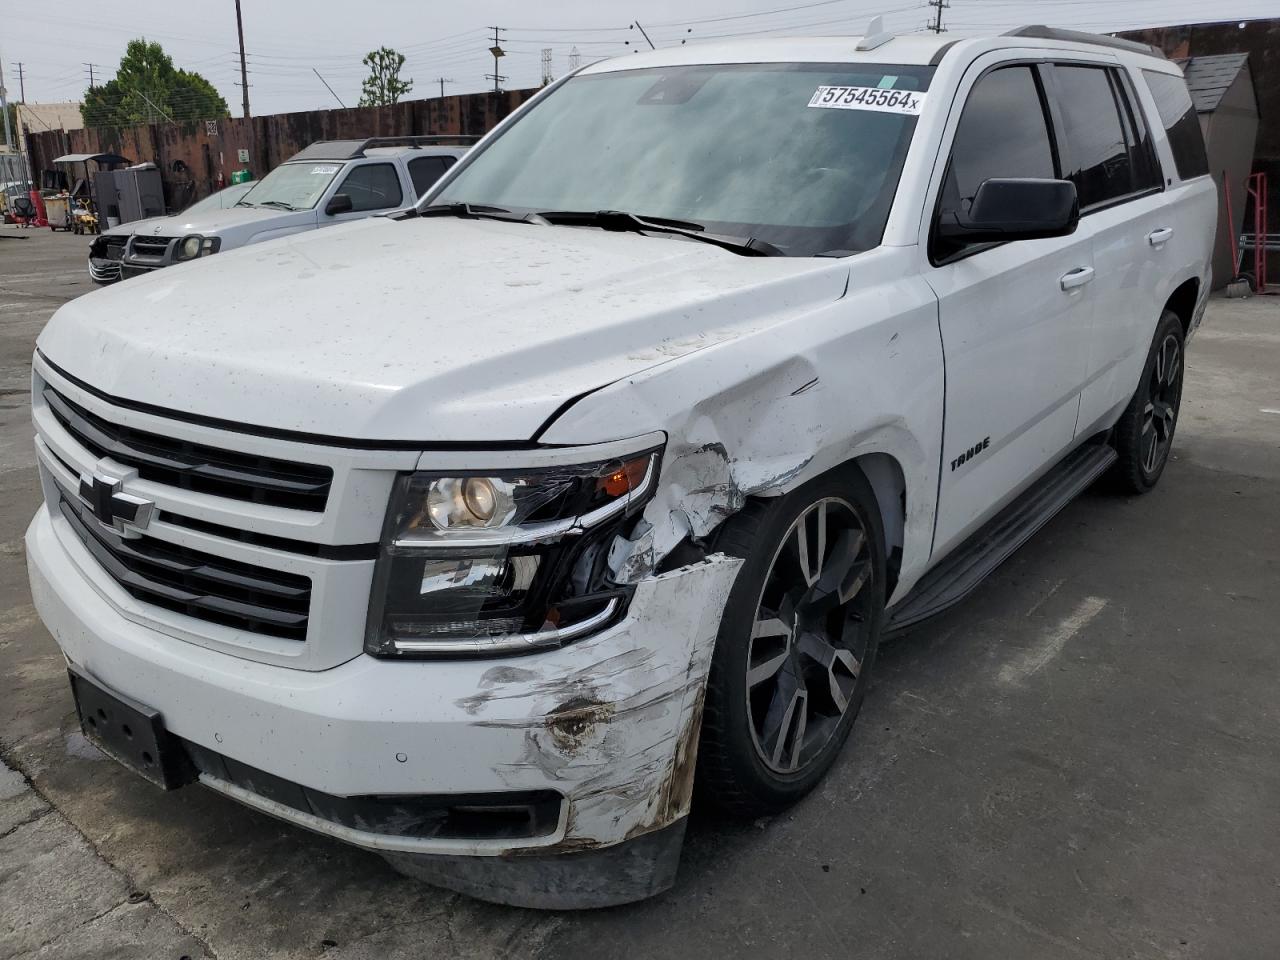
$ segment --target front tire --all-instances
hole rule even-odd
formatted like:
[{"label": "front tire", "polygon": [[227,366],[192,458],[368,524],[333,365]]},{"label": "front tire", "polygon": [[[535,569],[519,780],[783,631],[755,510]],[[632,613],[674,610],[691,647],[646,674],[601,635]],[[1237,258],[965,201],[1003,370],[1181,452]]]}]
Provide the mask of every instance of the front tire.
[{"label": "front tire", "polygon": [[813,789],[831,766],[849,734],[864,698],[883,623],[886,574],[884,535],[874,494],[859,470],[847,469],[819,477],[780,499],[753,502],[725,524],[717,538],[716,549],[744,559],[725,607],[709,674],[698,763],[699,784],[706,798],[728,812],[749,817],[780,812]]},{"label": "front tire", "polygon": [[1181,318],[1167,309],[1162,315],[1136,393],[1115,427],[1114,446],[1119,456],[1114,475],[1119,486],[1126,492],[1140,494],[1150,491],[1158,482],[1169,459],[1180,408],[1184,370],[1184,333]]}]

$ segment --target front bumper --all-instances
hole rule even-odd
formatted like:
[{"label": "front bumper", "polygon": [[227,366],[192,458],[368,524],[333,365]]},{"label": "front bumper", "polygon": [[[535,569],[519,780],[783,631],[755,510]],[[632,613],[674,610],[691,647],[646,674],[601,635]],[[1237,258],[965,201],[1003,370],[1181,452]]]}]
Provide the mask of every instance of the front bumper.
[{"label": "front bumper", "polygon": [[91,279],[96,283],[104,285],[116,282],[122,279],[122,272],[121,261],[114,259],[90,257],[88,261],[88,268]]},{"label": "front bumper", "polygon": [[120,279],[128,279],[146,274],[171,265],[171,262],[165,262],[144,264],[126,259],[122,259],[119,264]]},{"label": "front bumper", "polygon": [[395,662],[361,656],[328,670],[310,672],[246,660],[178,639],[123,617],[69,553],[80,545],[43,506],[27,531],[28,564],[35,606],[71,664],[101,683],[159,711],[167,729],[191,743],[288,782],[332,796],[486,794],[550,790],[564,798],[558,822],[546,835],[525,838],[425,837],[370,832],[327,821],[204,773],[203,783],[284,819],[383,853],[486,858],[591,851],[681,824],[688,810],[705,678],[724,602],[741,561],[721,556],[639,582],[626,620],[607,631],[562,649],[503,659]]}]

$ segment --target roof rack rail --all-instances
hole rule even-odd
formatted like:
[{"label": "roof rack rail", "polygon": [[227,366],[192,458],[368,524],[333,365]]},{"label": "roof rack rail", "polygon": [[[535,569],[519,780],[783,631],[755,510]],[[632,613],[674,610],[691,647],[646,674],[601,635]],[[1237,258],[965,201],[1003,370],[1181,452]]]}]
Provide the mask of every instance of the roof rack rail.
[{"label": "roof rack rail", "polygon": [[1163,51],[1154,46],[1120,38],[1078,31],[1050,27],[1043,25],[1028,25],[1007,31],[1003,36],[1053,40],[1101,46],[1156,56],[1162,59],[1168,59]]},{"label": "roof rack rail", "polygon": [[361,148],[361,153],[365,149],[376,147],[403,146],[415,147],[450,144],[474,144],[482,137],[475,135],[447,134],[443,135],[376,137],[366,139]]},{"label": "roof rack rail", "polygon": [[311,144],[292,156],[290,160],[316,161],[320,160],[339,161],[364,157],[367,149],[379,147],[404,146],[415,148],[434,145],[471,145],[481,138],[473,135],[448,135],[381,137],[366,138],[359,140],[342,140],[320,141]]}]

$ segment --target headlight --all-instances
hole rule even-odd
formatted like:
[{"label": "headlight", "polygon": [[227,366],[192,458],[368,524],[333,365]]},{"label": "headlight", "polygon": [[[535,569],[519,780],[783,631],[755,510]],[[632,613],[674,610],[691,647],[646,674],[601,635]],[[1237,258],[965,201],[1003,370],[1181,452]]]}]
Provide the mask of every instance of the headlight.
[{"label": "headlight", "polygon": [[607,581],[605,561],[609,546],[622,523],[647,503],[656,488],[660,450],[651,449],[622,458],[570,467],[478,473],[415,473],[400,476],[394,488],[375,573],[365,643],[366,652],[380,657],[465,656],[511,653],[562,645],[613,624],[624,611],[629,591]]},{"label": "headlight", "polygon": [[203,238],[197,235],[192,235],[183,239],[179,245],[177,252],[177,258],[180,260],[187,260],[196,258],[200,255],[203,241]]}]

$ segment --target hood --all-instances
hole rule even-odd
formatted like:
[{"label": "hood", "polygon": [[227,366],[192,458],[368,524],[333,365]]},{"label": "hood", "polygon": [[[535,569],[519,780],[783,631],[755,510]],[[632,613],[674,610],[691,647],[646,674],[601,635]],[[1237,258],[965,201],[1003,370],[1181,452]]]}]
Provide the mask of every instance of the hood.
[{"label": "hood", "polygon": [[169,223],[173,221],[173,216],[165,216],[155,217],[123,223],[113,227],[109,227],[100,231],[100,236],[129,236],[141,229],[148,229],[164,223]]},{"label": "hood", "polygon": [[314,210],[293,212],[276,209],[232,206],[234,207],[211,209],[191,216],[181,213],[131,224],[133,233],[143,236],[184,236],[189,234],[214,235],[243,226],[255,226],[264,221],[275,220],[313,220],[316,215]]},{"label": "hood", "polygon": [[220,254],[134,279],[74,300],[60,309],[38,339],[38,348],[57,366],[112,396],[193,414],[260,426],[365,441],[436,442],[529,440],[567,401],[633,373],[796,316],[843,296],[849,266],[839,260],[745,257],[685,239],[480,220],[375,218]]}]

